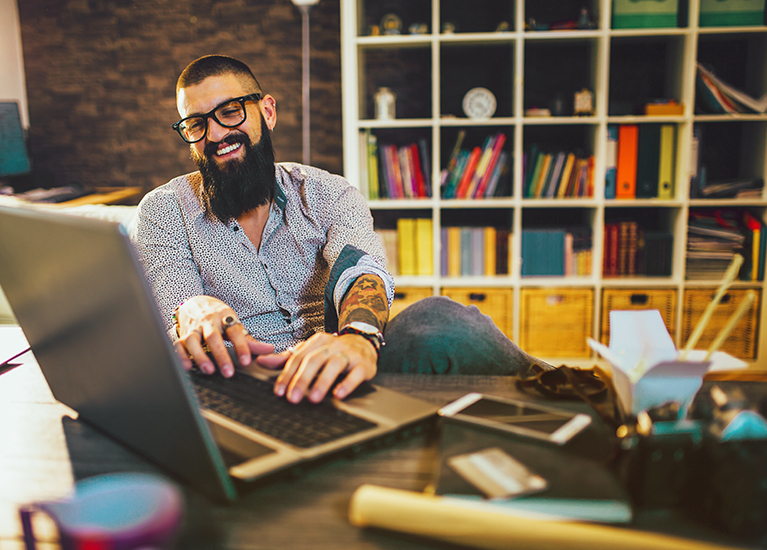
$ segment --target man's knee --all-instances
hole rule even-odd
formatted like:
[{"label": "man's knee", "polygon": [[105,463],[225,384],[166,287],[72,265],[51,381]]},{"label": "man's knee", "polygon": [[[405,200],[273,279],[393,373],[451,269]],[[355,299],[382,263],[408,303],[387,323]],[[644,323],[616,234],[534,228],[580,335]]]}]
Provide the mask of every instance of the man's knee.
[{"label": "man's knee", "polygon": [[390,321],[385,330],[387,344],[382,350],[378,365],[381,372],[396,372],[450,374],[525,374],[536,360],[523,352],[500,331],[489,316],[483,314],[474,306],[466,306],[446,297],[437,296],[423,299],[411,305]]}]

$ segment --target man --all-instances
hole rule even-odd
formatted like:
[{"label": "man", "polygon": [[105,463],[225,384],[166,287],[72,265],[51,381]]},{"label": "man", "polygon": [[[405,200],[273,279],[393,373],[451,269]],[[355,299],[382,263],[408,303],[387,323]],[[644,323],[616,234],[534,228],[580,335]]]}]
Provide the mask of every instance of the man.
[{"label": "man", "polygon": [[181,74],[176,87],[177,107],[182,119],[172,126],[188,144],[199,171],[181,176],[147,194],[139,206],[136,225],[132,237],[171,337],[186,369],[196,363],[203,372],[231,376],[235,367],[225,341],[244,367],[255,361],[266,368],[283,369],[275,381],[275,393],[297,404],[305,397],[314,402],[320,402],[340,376],[331,394],[342,399],[383,365],[387,370],[437,372],[525,372],[534,360],[505,338],[485,315],[443,298],[433,298],[399,315],[386,333],[396,345],[383,346],[383,335],[394,290],[394,280],[386,270],[383,250],[364,199],[345,179],[315,168],[291,163],[275,164],[270,134],[277,122],[276,99],[264,92],[246,64],[226,56],[206,56],[191,63]]}]

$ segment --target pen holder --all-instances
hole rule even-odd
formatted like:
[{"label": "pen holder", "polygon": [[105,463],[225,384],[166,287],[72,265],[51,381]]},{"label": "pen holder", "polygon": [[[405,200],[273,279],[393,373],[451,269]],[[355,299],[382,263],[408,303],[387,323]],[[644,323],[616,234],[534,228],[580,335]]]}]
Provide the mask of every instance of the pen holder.
[{"label": "pen holder", "polygon": [[174,485],[157,476],[146,474],[111,474],[89,478],[77,483],[73,492],[67,498],[57,501],[39,502],[19,508],[26,550],[34,550],[36,546],[31,516],[36,512],[43,512],[53,520],[59,533],[60,545],[63,550],[91,548],[95,549],[126,550],[141,548],[161,549],[169,547],[174,538],[183,517],[184,505],[180,492]]}]

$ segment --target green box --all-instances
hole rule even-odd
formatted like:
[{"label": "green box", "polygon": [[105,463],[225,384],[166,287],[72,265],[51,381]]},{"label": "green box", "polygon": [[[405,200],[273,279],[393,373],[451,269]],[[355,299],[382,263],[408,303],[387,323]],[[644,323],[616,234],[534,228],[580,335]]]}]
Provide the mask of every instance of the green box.
[{"label": "green box", "polygon": [[763,25],[764,21],[765,0],[701,0],[700,7],[699,25],[703,27],[710,26],[738,26]]},{"label": "green box", "polygon": [[613,0],[612,9],[612,28],[616,29],[627,28],[653,28],[674,27],[678,26],[678,0]]}]

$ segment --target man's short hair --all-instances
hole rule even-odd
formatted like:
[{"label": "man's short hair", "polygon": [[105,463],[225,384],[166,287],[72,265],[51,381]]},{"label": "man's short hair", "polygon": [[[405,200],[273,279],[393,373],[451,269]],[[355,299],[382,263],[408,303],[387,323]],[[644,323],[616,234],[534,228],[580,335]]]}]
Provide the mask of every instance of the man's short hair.
[{"label": "man's short hair", "polygon": [[181,89],[200,84],[204,80],[209,77],[230,74],[234,74],[238,79],[247,93],[263,93],[260,85],[248,66],[244,63],[234,58],[222,55],[209,55],[197,59],[187,66],[178,78],[176,89],[176,96]]}]

